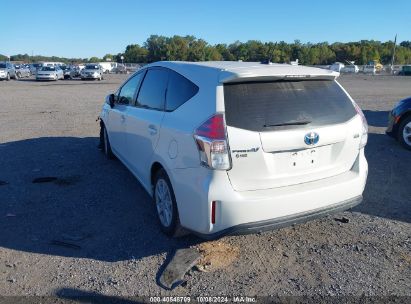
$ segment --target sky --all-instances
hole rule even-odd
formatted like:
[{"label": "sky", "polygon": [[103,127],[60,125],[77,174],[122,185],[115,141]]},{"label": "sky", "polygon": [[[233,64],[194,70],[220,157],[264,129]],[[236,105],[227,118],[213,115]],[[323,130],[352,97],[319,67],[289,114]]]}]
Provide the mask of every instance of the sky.
[{"label": "sky", "polygon": [[201,0],[150,0],[18,0],[0,0],[0,49],[0,55],[28,54],[77,58],[101,57],[108,53],[113,54],[123,52],[128,44],[142,44],[152,34],[169,36],[178,35],[193,35],[212,44],[251,40],[292,42],[297,39],[303,42],[341,42],[358,41],[363,39],[384,41],[393,40],[396,33],[399,41],[411,40],[411,0],[399,0],[395,1],[383,0],[339,0],[297,0],[289,1],[243,0],[231,1]]}]

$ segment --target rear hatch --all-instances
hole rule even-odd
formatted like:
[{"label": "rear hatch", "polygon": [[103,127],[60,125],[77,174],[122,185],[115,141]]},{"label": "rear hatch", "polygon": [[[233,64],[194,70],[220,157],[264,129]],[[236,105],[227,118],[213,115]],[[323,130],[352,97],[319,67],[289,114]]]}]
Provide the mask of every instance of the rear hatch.
[{"label": "rear hatch", "polygon": [[232,169],[227,172],[234,189],[238,191],[265,189],[287,186],[335,176],[350,170],[357,157],[362,127],[362,122],[349,97],[335,80],[299,80],[295,81],[277,80],[278,81],[224,83],[224,98],[228,140],[231,149]]}]

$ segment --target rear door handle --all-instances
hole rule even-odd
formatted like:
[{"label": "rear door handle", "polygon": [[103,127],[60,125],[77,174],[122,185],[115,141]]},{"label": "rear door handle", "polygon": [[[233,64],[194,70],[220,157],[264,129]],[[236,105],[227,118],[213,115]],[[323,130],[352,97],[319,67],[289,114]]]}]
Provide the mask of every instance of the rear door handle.
[{"label": "rear door handle", "polygon": [[157,134],[157,130],[156,126],[155,126],[151,124],[151,125],[148,126],[149,132],[151,135],[155,135]]},{"label": "rear door handle", "polygon": [[124,123],[126,119],[125,115],[121,115],[121,123]]}]

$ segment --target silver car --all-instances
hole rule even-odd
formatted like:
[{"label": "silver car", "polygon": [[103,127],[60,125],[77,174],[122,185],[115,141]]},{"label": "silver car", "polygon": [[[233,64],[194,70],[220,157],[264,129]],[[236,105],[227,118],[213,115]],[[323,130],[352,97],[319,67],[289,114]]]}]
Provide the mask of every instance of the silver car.
[{"label": "silver car", "polygon": [[28,69],[25,65],[21,64],[15,64],[14,66],[16,73],[17,78],[28,77],[32,76],[31,75],[30,69]]},{"label": "silver car", "polygon": [[14,66],[9,62],[0,62],[0,80],[9,80],[12,78],[17,79],[17,78]]},{"label": "silver car", "polygon": [[56,81],[60,79],[64,79],[64,77],[62,69],[58,66],[42,66],[37,72],[36,76],[36,80],[52,80]]},{"label": "silver car", "polygon": [[92,63],[94,64],[87,64],[84,69],[81,70],[80,75],[82,80],[89,79],[93,79],[102,80],[103,78],[103,71],[100,65],[98,64]]}]

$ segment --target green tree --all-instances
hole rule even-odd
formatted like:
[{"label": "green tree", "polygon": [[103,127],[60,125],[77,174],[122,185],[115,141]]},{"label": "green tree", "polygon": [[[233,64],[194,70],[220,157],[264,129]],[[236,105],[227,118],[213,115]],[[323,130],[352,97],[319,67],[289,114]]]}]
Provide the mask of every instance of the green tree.
[{"label": "green tree", "polygon": [[[137,44],[131,44],[133,45],[128,45],[124,54],[123,53],[124,58],[124,62],[129,63],[142,63],[146,62],[148,53],[148,50],[142,47]],[[121,54],[119,60],[120,63],[121,61]]]}]

